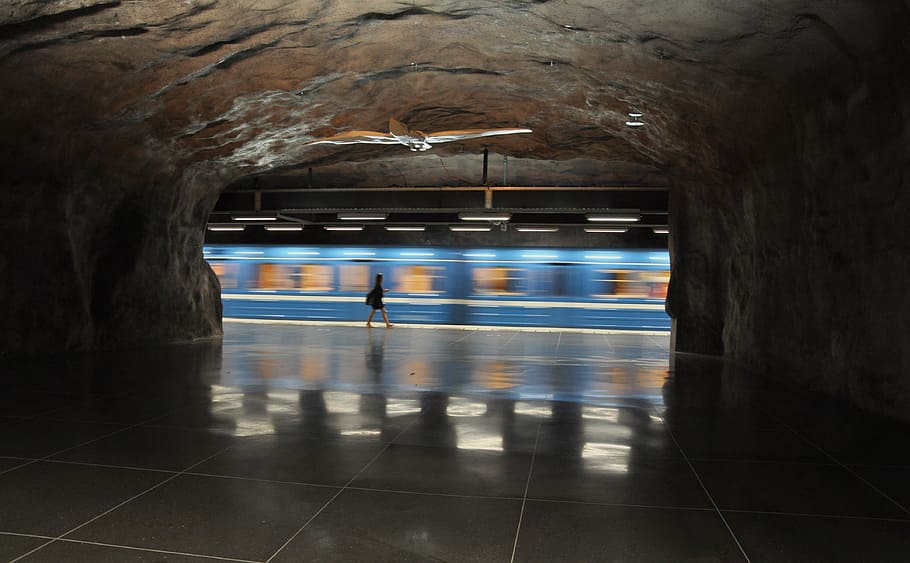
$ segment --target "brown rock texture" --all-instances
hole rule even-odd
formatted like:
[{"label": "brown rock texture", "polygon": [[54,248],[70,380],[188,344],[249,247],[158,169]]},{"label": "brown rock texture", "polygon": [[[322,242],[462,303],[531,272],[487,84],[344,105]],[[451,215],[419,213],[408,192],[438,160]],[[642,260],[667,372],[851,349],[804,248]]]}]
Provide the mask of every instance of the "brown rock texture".
[{"label": "brown rock texture", "polygon": [[[870,2],[667,0],[648,2],[331,1],[11,1],[0,8],[0,185],[4,199],[0,230],[0,288],[6,304],[0,327],[0,354],[29,354],[201,337],[220,333],[218,286],[200,253],[205,220],[223,187],[257,175],[293,185],[313,169],[322,185],[469,185],[478,183],[480,151],[509,156],[511,182],[544,185],[594,185],[618,182],[671,183],[673,276],[670,302],[683,350],[728,354],[765,372],[779,372],[873,409],[899,414],[910,404],[910,364],[904,344],[910,307],[901,289],[907,270],[906,226],[908,167],[908,2],[897,0]],[[315,138],[355,129],[384,130],[391,116],[422,130],[521,126],[535,133],[441,145],[416,156],[400,146],[305,146]],[[647,126],[636,130],[623,125],[629,110],[643,110]]]}]

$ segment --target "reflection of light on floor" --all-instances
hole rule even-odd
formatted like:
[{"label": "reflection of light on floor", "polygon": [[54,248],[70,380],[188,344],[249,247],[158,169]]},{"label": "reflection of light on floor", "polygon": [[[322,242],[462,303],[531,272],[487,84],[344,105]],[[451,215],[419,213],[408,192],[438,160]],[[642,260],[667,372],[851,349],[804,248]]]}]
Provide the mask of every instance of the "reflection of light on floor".
[{"label": "reflection of light on floor", "polygon": [[614,407],[601,407],[583,406],[582,417],[584,418],[607,421],[617,423],[619,418],[619,409]]},{"label": "reflection of light on floor", "polygon": [[263,356],[256,359],[256,370],[258,375],[263,378],[268,379],[276,377],[280,372],[277,361],[273,358],[269,356]]},{"label": "reflection of light on floor", "polygon": [[323,381],[328,372],[327,365],[323,358],[306,355],[300,359],[299,373],[300,377],[305,381],[314,383]]},{"label": "reflection of light on floor", "polygon": [[460,433],[456,430],[456,446],[458,449],[471,450],[496,451],[503,452],[503,438],[501,434],[495,433],[487,433],[475,431]]},{"label": "reflection of light on floor", "polygon": [[552,415],[552,409],[549,403],[540,403],[516,402],[514,408],[514,413],[529,416],[544,418],[550,418]]},{"label": "reflection of light on floor", "polygon": [[426,360],[410,360],[402,363],[401,373],[407,374],[406,379],[406,383],[416,385],[427,385],[435,383],[437,374],[430,366]]},{"label": "reflection of light on floor", "polygon": [[631,439],[633,431],[630,427],[618,424],[595,424],[593,423],[585,426],[585,436],[596,442],[606,442],[616,444],[629,441]]},{"label": "reflection of light on floor", "polygon": [[479,381],[484,386],[491,389],[506,389],[517,386],[513,376],[513,372],[510,368],[510,363],[503,361],[494,361],[477,369],[476,374],[475,381]]},{"label": "reflection of light on floor", "polygon": [[487,405],[482,402],[472,401],[462,398],[451,398],[447,407],[447,415],[455,417],[475,417],[484,415],[487,411]]},{"label": "reflection of light on floor", "polygon": [[396,416],[419,413],[421,412],[421,407],[418,401],[413,399],[388,399],[386,406],[386,412],[387,416]]},{"label": "reflection of light on floor", "polygon": [[378,436],[381,434],[381,430],[362,429],[356,430],[344,430],[340,432],[340,435],[347,436],[359,437],[370,436]]},{"label": "reflection of light on floor", "polygon": [[335,414],[355,414],[359,412],[360,408],[360,395],[354,393],[329,391],[323,393],[323,398],[327,412]]},{"label": "reflection of light on floor", "polygon": [[232,434],[237,437],[256,436],[270,434],[274,434],[274,424],[270,418],[260,418],[240,417],[236,419],[236,425]]},{"label": "reflection of light on floor", "polygon": [[582,455],[586,469],[612,473],[628,473],[628,461],[630,454],[630,446],[618,444],[587,442],[583,448]]}]

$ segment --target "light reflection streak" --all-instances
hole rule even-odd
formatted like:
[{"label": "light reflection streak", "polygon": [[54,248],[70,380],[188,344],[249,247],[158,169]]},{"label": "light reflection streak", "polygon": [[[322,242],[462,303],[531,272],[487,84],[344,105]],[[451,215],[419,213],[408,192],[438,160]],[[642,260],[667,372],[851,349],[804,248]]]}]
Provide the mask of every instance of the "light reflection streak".
[{"label": "light reflection streak", "polygon": [[452,398],[447,406],[447,415],[454,417],[475,417],[484,415],[487,411],[487,405],[481,402],[471,401],[460,398]]},{"label": "light reflection streak", "polygon": [[377,429],[360,429],[356,430],[344,430],[340,432],[340,435],[347,436],[352,436],[356,437],[365,436],[379,436],[381,433],[381,431]]},{"label": "light reflection streak", "polygon": [[386,405],[386,412],[388,416],[397,416],[420,413],[421,411],[421,407],[418,401],[413,399],[389,399]]},{"label": "light reflection streak", "polygon": [[514,413],[519,414],[543,418],[548,418],[552,416],[552,409],[549,403],[543,405],[539,403],[519,402],[515,402]]},{"label": "light reflection streak", "polygon": [[582,449],[582,458],[584,459],[585,467],[597,471],[601,471],[611,473],[628,473],[629,469],[628,464],[631,448],[630,446],[620,444],[587,442]]},{"label": "light reflection streak", "polygon": [[619,419],[619,409],[614,407],[597,407],[585,406],[583,408],[582,417],[588,419],[602,420],[617,423]]},{"label": "light reflection streak", "polygon": [[325,404],[327,412],[335,414],[354,414],[358,413],[360,408],[359,395],[354,393],[344,392],[329,391],[323,393],[323,400]]},{"label": "light reflection streak", "polygon": [[274,434],[275,430],[274,425],[270,419],[255,418],[249,417],[239,417],[235,419],[236,425],[233,431],[233,435],[239,437],[256,436],[270,434]]},{"label": "light reflection streak", "polygon": [[457,449],[470,450],[494,451],[503,452],[503,439],[502,435],[495,433],[470,432],[461,434],[456,431],[456,445]]}]

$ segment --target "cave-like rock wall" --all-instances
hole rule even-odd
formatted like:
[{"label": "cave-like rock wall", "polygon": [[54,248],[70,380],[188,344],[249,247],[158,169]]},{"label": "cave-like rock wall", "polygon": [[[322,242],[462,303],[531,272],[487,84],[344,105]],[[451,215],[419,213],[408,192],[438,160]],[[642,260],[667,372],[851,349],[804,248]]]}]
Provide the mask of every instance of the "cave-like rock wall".
[{"label": "cave-like rock wall", "polygon": [[770,376],[790,378],[868,410],[910,419],[910,301],[906,283],[910,268],[910,130],[910,18],[902,3],[882,4],[870,14],[876,35],[852,35],[850,28],[821,28],[831,46],[828,59],[792,78],[783,95],[790,105],[780,116],[762,116],[771,123],[763,147],[727,150],[725,174],[712,179],[682,179],[671,196],[675,265],[669,307],[679,311],[678,330],[680,350],[724,354]]},{"label": "cave-like rock wall", "polygon": [[[50,159],[36,162],[35,155],[4,142],[2,149],[10,164],[1,173],[4,203],[0,217],[0,292],[4,297],[4,314],[0,319],[0,355],[31,355],[189,340],[221,333],[221,309],[219,283],[201,255],[205,221],[225,179],[201,167],[176,168],[150,146],[129,148],[120,144],[124,139],[93,139],[77,133],[43,140],[42,144]],[[85,142],[99,152],[88,154],[78,146]],[[119,155],[117,159],[108,159],[106,150]]]},{"label": "cave-like rock wall", "polygon": [[[908,184],[908,1],[865,2],[672,0],[599,2],[562,2],[266,0],[244,3],[223,1],[9,0],[0,11],[0,295],[0,354],[36,353],[196,338],[220,333],[219,286],[200,255],[205,219],[223,187],[259,175],[299,183],[313,167],[326,184],[475,184],[482,148],[514,159],[513,179],[549,185],[670,179],[673,269],[669,301],[682,350],[729,355],[766,373],[782,374],[872,409],[899,415],[910,408],[906,296]],[[422,131],[521,125],[535,133],[439,147],[415,160],[405,147],[310,147],[306,141],[354,129],[383,130],[393,116]],[[648,126],[632,130],[623,124],[630,110],[644,110]]]}]

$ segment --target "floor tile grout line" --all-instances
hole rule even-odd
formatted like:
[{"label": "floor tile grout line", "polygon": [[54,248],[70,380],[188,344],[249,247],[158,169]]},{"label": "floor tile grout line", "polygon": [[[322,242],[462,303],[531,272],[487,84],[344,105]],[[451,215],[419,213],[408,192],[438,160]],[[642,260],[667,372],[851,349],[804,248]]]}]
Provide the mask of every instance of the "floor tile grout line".
[{"label": "floor tile grout line", "polygon": [[300,486],[340,489],[343,485],[337,485],[321,483],[303,482],[280,480],[252,477],[229,475],[195,472],[189,471],[184,474],[194,476],[218,479],[223,479],[245,481],[269,484]]},{"label": "floor tile grout line", "polygon": [[413,426],[416,422],[412,421],[403,428],[378,452],[342,487],[311,516],[298,530],[267,559],[265,563],[269,563],[276,557],[298,536],[306,529],[309,524],[313,521],[338,497],[367,469],[403,434]]},{"label": "floor tile grout line", "polygon": [[781,465],[814,466],[826,466],[830,467],[840,465],[836,462],[828,461],[810,461],[790,460],[782,459],[778,460],[774,459],[746,459],[722,458],[691,456],[689,459],[696,462],[713,463],[731,463],[765,465],[777,464]]},{"label": "floor tile grout line", "polygon": [[725,508],[721,511],[731,513],[782,516],[792,517],[815,518],[838,519],[871,521],[886,522],[890,522],[906,524],[910,524],[910,518],[895,518],[868,516],[828,514],[767,511]]},{"label": "floor tile grout line", "polygon": [[11,467],[4,470],[0,470],[0,477],[8,473],[36,463],[42,460],[35,459],[30,460],[23,460],[23,463]]},{"label": "floor tile grout line", "polygon": [[[32,458],[26,463],[0,471],[0,476],[12,471],[31,465],[40,461],[52,461],[49,458],[83,446],[88,445],[97,441],[102,440],[133,428],[166,415],[160,415],[129,426],[122,427],[115,431],[78,444],[49,454],[40,458]],[[34,419],[26,419],[26,421],[30,421]]]},{"label": "floor tile grout line", "polygon": [[51,463],[65,465],[76,465],[80,466],[93,467],[134,471],[142,471],[158,473],[173,474],[181,473],[179,470],[163,469],[159,468],[130,466],[124,465],[84,462],[72,460],[44,459],[36,459],[35,462]]},{"label": "floor tile grout line", "polygon": [[850,467],[809,438],[798,431],[790,425],[776,417],[770,413],[765,413],[777,419],[777,422],[782,425],[801,439],[813,447],[817,449],[839,466],[861,481],[870,488],[907,514],[910,515],[910,509],[909,509],[869,481]]},{"label": "floor tile grout line", "polygon": [[140,551],[154,553],[202,558],[220,561],[226,561],[234,563],[261,563],[260,561],[211,555],[193,553],[158,549],[108,543],[66,538],[55,538],[54,541],[98,546],[103,547],[109,547],[135,551]]},{"label": "floor tile grout line", "polygon": [[0,535],[22,537],[26,537],[40,539],[46,539],[53,540],[55,537],[39,534],[35,534],[25,533],[6,531],[0,531]]},{"label": "floor tile grout line", "polygon": [[522,497],[501,496],[489,495],[491,496],[433,492],[423,491],[412,491],[397,489],[383,489],[370,487],[348,486],[347,489],[368,492],[386,493],[404,495],[431,496],[477,500],[510,501],[521,501]]},{"label": "floor tile grout line", "polygon": [[718,506],[692,463],[671,429],[662,415],[655,409],[654,411],[661,419],[664,423],[664,427],[683,457],[699,484],[702,488],[715,510],[745,559],[747,563],[752,562],[745,550],[723,513]]},{"label": "floor tile grout line", "polygon": [[197,462],[192,464],[182,471],[171,475],[158,483],[110,508],[90,519],[47,542],[24,554],[10,561],[9,563],[14,563],[29,555],[30,555],[59,540],[63,540],[68,535],[78,530],[133,501],[177,478],[193,468],[226,451],[230,447],[226,447]]},{"label": "floor tile grout line", "polygon": [[535,439],[535,444],[530,463],[528,475],[525,486],[522,501],[519,517],[517,525],[510,559],[510,563],[514,563],[519,539],[523,516],[527,502],[528,492],[533,472],[534,463],[537,450],[542,423],[538,422],[537,431]]},{"label": "floor tile grout line", "polygon": [[60,450],[51,453],[39,459],[41,460],[46,460],[52,457],[108,438],[121,433],[141,426],[142,425],[164,417],[167,414],[161,414],[133,424],[124,426],[115,431]]}]

